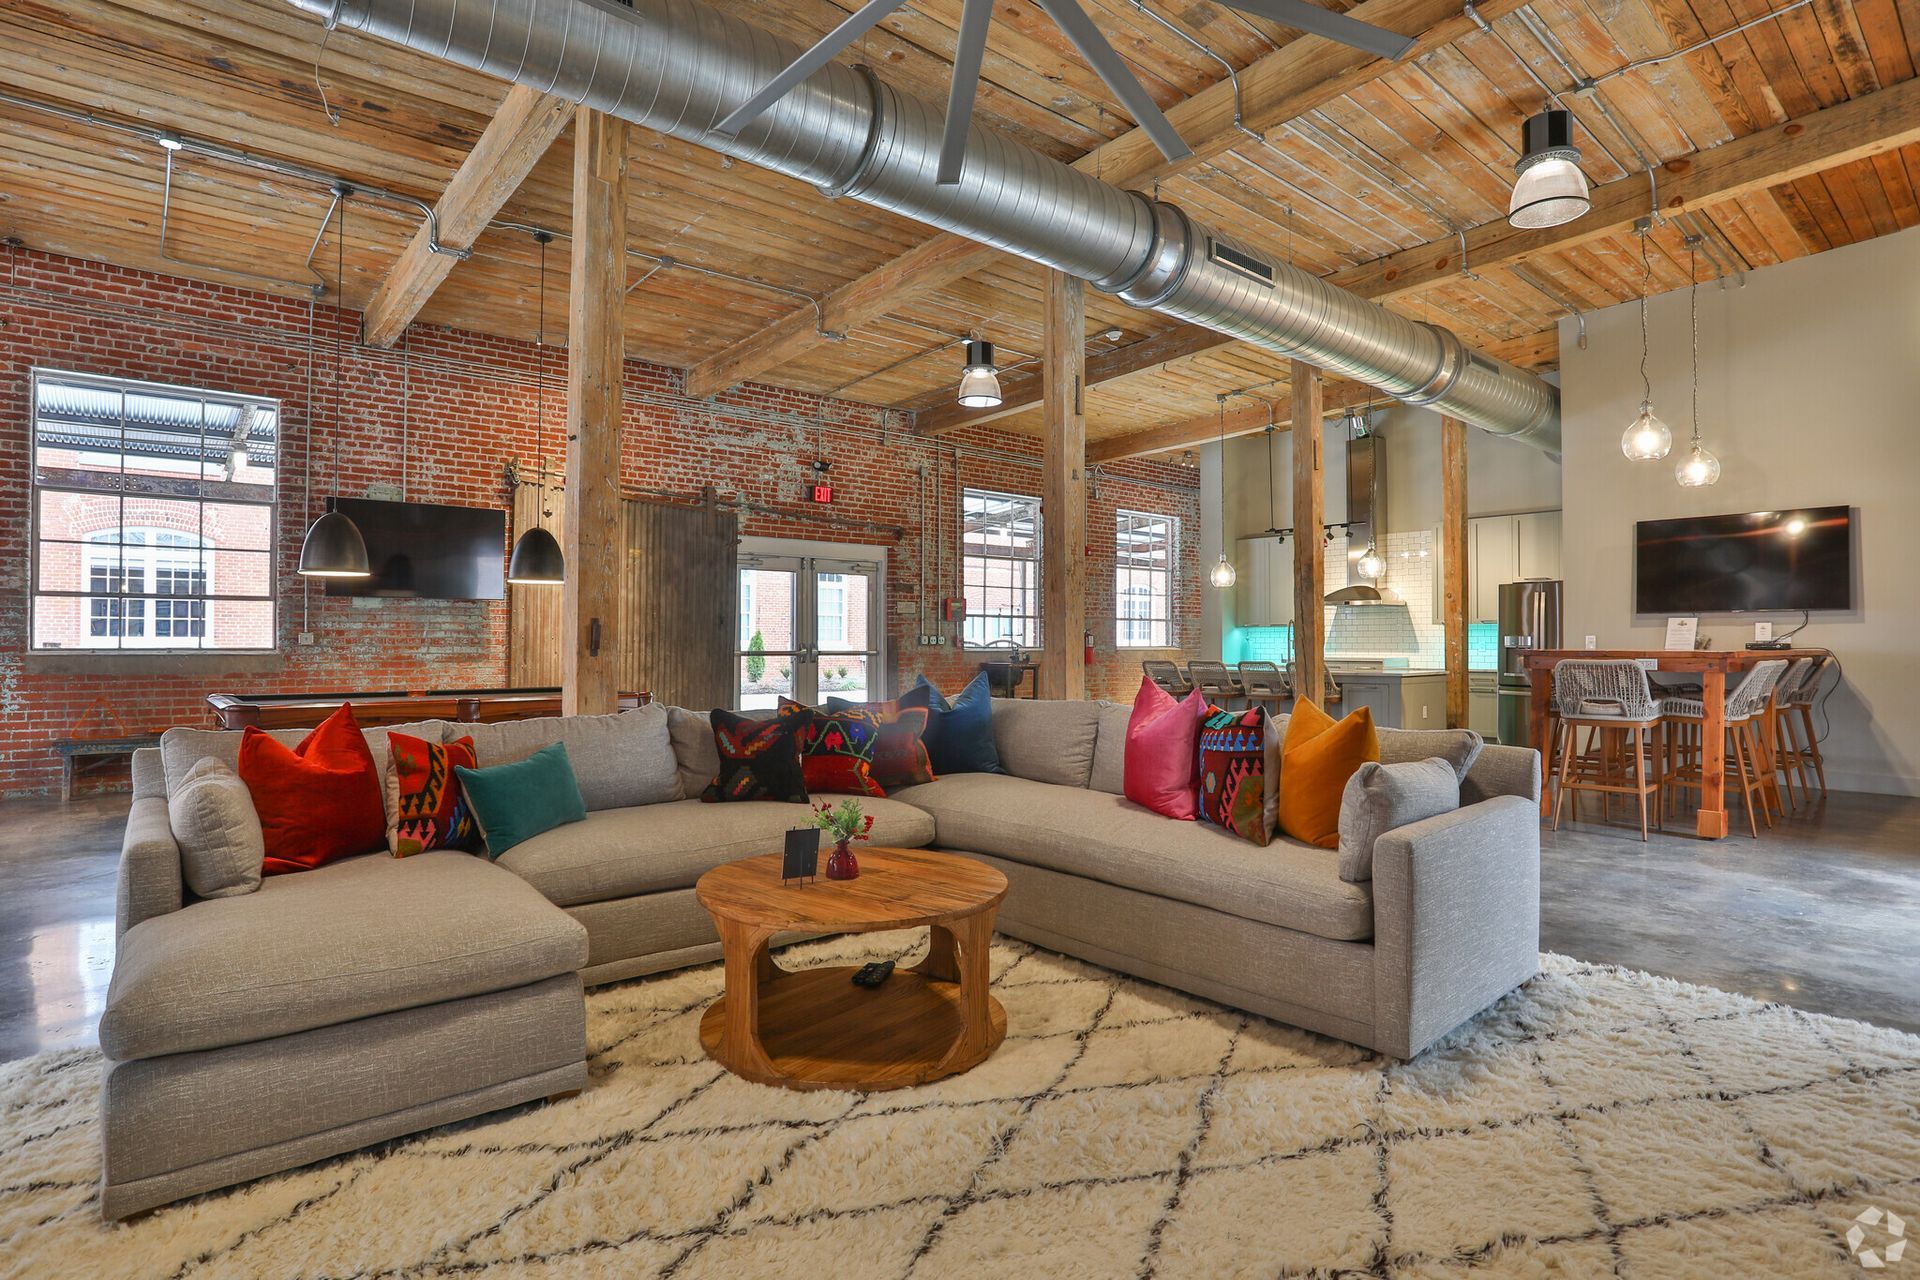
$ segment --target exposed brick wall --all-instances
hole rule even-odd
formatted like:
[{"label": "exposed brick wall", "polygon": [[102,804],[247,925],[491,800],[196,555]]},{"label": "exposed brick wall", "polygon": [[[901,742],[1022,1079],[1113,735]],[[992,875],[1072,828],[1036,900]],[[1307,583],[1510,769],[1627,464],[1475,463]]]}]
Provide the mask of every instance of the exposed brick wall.
[{"label": "exposed brick wall", "polygon": [[[359,315],[267,295],[24,250],[11,250],[0,270],[0,604],[0,796],[45,792],[56,784],[59,766],[50,748],[101,697],[135,730],[206,721],[206,692],[488,686],[506,682],[507,606],[500,602],[331,600],[293,572],[311,508],[304,478],[310,464],[315,494],[333,491],[333,337],[358,332]],[[55,666],[28,653],[29,371],[37,366],[278,398],[281,402],[278,653],[262,659],[192,658],[183,669],[155,675],[152,656],[105,660],[63,655]],[[771,509],[743,519],[744,534],[870,544],[889,550],[885,665],[896,690],[922,671],[950,690],[975,672],[978,656],[916,644],[920,618],[898,612],[920,598],[922,464],[929,504],[940,480],[928,546],[940,546],[940,583],[928,564],[929,623],[940,598],[959,595],[958,496],[963,485],[1039,493],[1038,442],[985,428],[924,442],[900,413],[753,384],[708,403],[680,395],[678,370],[629,361],[622,484],[631,490],[691,494],[706,486]],[[344,355],[338,493],[395,497],[406,458],[406,495],[413,500],[506,507],[505,463],[540,453],[534,422],[534,346],[481,335],[418,326],[408,337],[411,361],[349,344]],[[1199,639],[1198,500],[1190,471],[1134,461],[1105,468],[1089,511],[1089,614],[1097,645],[1088,692],[1129,700],[1138,682],[1139,650],[1114,651],[1112,534],[1116,507],[1169,513],[1182,521],[1176,641],[1191,650]],[[833,526],[800,501],[818,435],[834,465]],[[548,352],[548,422],[560,423],[565,353]],[[302,629],[315,633],[312,647],[294,643]]]}]

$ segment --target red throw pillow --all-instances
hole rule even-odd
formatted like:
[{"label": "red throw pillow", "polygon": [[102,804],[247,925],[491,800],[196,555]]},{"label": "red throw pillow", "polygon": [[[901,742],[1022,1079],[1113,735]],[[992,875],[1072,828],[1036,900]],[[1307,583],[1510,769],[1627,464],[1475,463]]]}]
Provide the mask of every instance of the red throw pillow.
[{"label": "red throw pillow", "polygon": [[1126,798],[1166,817],[1192,821],[1197,815],[1195,783],[1198,764],[1197,745],[1202,722],[1209,710],[1205,697],[1197,689],[1180,701],[1145,678],[1129,718],[1123,766],[1123,792]]},{"label": "red throw pillow", "polygon": [[784,698],[779,699],[778,716],[802,720],[795,734],[806,789],[809,794],[838,793],[882,797],[887,793],[873,776],[873,765],[881,734],[879,718],[870,711],[855,709],[825,711]]},{"label": "red throw pillow", "polygon": [[390,761],[386,779],[387,843],[393,857],[404,857],[436,849],[476,852],[482,843],[477,822],[462,790],[454,767],[478,768],[471,736],[443,744],[399,733],[388,734]]},{"label": "red throw pillow", "polygon": [[248,787],[261,823],[265,846],[264,875],[310,870],[338,858],[383,849],[387,843],[381,781],[372,755],[348,705],[344,704],[292,749],[251,725],[245,730],[239,753],[239,775]]}]

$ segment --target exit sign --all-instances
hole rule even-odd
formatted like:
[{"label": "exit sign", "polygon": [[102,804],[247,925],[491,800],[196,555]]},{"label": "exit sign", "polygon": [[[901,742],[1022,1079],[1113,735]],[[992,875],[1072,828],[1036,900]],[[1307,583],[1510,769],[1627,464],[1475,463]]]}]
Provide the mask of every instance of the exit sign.
[{"label": "exit sign", "polygon": [[808,497],[811,502],[818,504],[830,504],[834,497],[834,491],[831,484],[823,483],[817,483],[808,486]]}]

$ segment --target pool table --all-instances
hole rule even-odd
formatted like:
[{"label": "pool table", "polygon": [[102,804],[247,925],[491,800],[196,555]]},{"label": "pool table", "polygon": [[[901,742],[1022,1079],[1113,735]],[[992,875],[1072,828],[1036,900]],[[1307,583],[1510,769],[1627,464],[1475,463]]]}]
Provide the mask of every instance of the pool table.
[{"label": "pool table", "polygon": [[[251,725],[263,729],[308,728],[317,725],[348,701],[361,726],[389,725],[434,718],[468,723],[519,720],[560,714],[562,691],[556,687],[544,688],[261,694],[210,693],[206,700],[216,727],[235,731]],[[621,693],[620,710],[628,710],[651,701],[647,693]]]}]

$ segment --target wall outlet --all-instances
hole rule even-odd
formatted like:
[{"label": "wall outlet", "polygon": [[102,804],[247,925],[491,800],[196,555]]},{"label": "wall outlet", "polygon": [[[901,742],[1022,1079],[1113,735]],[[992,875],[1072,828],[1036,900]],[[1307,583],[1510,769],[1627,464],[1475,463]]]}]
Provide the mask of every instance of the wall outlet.
[{"label": "wall outlet", "polygon": [[919,645],[923,647],[941,647],[947,643],[946,637],[938,633],[921,634],[918,639]]},{"label": "wall outlet", "polygon": [[307,631],[303,631],[297,634],[296,641],[299,646],[313,646],[316,642],[316,638],[313,632]]},{"label": "wall outlet", "polygon": [[1598,649],[1597,635],[1586,635],[1584,638],[1584,645],[1585,649],[1590,651]]}]

